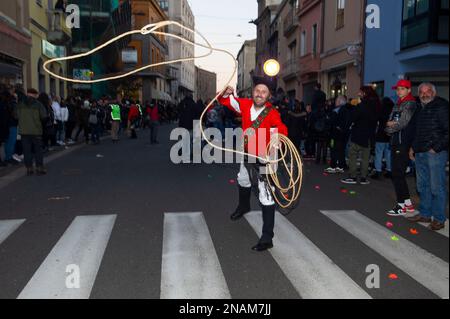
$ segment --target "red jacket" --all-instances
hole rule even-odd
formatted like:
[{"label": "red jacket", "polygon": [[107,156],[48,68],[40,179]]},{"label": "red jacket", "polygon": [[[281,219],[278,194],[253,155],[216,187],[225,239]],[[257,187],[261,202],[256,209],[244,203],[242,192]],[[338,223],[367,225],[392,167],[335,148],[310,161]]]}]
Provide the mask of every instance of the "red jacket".
[{"label": "red jacket", "polygon": [[151,121],[159,121],[159,114],[158,107],[156,106],[152,107],[147,107],[147,114],[148,114]]},{"label": "red jacket", "polygon": [[[288,134],[288,130],[285,124],[281,121],[281,117],[278,111],[268,102],[265,106],[271,108],[269,113],[259,126],[259,128],[265,130],[265,139],[265,143],[259,145],[258,134],[258,130],[255,134],[248,137],[248,147],[245,147],[245,151],[253,155],[257,155],[261,157],[266,157],[266,148],[270,141],[271,135],[277,131],[277,133],[287,136]],[[225,106],[242,117],[242,128],[244,132],[252,126],[253,122],[251,118],[251,111],[254,103],[252,99],[236,98],[232,95],[227,98],[219,97],[219,103]],[[277,130],[270,130],[275,129]]]},{"label": "red jacket", "polygon": [[129,121],[133,121],[138,118],[139,118],[140,114],[139,109],[136,105],[132,104],[129,110],[128,119]]}]

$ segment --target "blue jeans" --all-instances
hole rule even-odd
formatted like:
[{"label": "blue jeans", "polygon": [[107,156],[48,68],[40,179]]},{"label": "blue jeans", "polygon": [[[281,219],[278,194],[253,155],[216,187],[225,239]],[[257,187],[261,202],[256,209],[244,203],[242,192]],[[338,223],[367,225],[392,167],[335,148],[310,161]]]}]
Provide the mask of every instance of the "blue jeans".
[{"label": "blue jeans", "polygon": [[427,218],[433,217],[436,222],[444,223],[447,219],[445,214],[446,210],[447,193],[446,186],[446,163],[448,159],[448,151],[443,151],[437,154],[425,153],[416,153],[416,160],[417,186],[420,198],[420,205],[419,207],[420,215]]},{"label": "blue jeans", "polygon": [[386,170],[391,173],[391,151],[390,144],[388,143],[378,143],[377,141],[375,148],[375,168],[377,172],[381,172],[383,171],[382,166],[382,162],[383,158],[385,159],[386,163]]},{"label": "blue jeans", "polygon": [[15,147],[17,139],[17,127],[10,127],[9,130],[9,136],[5,144],[5,159],[6,161],[11,160],[15,150]]}]

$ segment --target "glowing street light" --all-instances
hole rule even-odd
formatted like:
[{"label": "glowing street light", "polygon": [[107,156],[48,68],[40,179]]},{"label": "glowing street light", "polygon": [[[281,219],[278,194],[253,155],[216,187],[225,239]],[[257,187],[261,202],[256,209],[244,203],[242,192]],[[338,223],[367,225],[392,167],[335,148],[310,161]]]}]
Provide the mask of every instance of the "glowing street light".
[{"label": "glowing street light", "polygon": [[271,60],[267,60],[264,64],[264,73],[267,75],[272,77],[278,75],[278,74],[280,71],[280,66],[279,62],[274,59],[269,59]]}]

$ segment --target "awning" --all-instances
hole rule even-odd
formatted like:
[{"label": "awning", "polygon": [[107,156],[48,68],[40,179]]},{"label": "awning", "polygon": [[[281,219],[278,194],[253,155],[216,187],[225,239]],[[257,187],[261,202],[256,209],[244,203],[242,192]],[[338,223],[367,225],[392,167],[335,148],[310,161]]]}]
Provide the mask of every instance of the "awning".
[{"label": "awning", "polygon": [[165,92],[159,91],[155,91],[154,94],[154,99],[166,101],[171,102],[172,100],[171,96]]}]

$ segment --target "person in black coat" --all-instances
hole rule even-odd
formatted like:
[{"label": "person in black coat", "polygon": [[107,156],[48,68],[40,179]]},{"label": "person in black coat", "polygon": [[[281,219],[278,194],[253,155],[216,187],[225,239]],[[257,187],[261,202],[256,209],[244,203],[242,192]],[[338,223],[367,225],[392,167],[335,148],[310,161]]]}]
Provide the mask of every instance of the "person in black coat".
[{"label": "person in black coat", "polygon": [[351,115],[347,105],[347,99],[343,96],[337,96],[335,103],[335,107],[331,115],[331,119],[330,124],[331,128],[330,139],[331,160],[330,167],[324,171],[332,174],[337,173],[343,173],[346,166],[345,157],[345,150],[348,138],[350,125],[351,125]]},{"label": "person in black coat", "polygon": [[429,228],[434,231],[443,229],[447,220],[446,213],[448,203],[447,194],[447,189],[448,185],[446,173],[446,165],[448,160],[449,140],[449,103],[445,99],[438,97],[436,87],[430,83],[424,83],[419,86],[420,109],[416,114],[416,125],[409,156],[416,161],[417,183],[417,187],[420,197],[419,215],[409,219],[414,222],[430,223]]},{"label": "person in black coat", "polygon": [[293,111],[287,111],[287,119],[284,123],[288,126],[289,138],[294,144],[299,151],[300,149],[302,140],[304,140],[305,136],[304,129],[305,131],[305,122],[307,114],[303,103],[297,100],[295,102],[295,106]]},{"label": "person in black coat", "polygon": [[385,177],[390,178],[391,176],[391,159],[390,136],[385,132],[386,127],[386,123],[388,122],[394,106],[394,102],[390,98],[386,97],[382,99],[381,108],[377,113],[377,130],[375,140],[375,162],[374,160],[375,171],[371,178],[374,179],[379,179],[383,171],[382,162],[384,158],[386,165],[386,170]]},{"label": "person in black coat", "polygon": [[193,121],[199,118],[198,110],[199,108],[198,106],[193,99],[192,96],[186,96],[180,103],[178,107],[180,112],[179,127],[184,128],[190,131],[193,130]]},{"label": "person in black coat", "polygon": [[[8,104],[10,100],[9,95],[10,97],[9,91],[5,88],[1,88],[0,91],[0,150],[3,149],[3,145],[7,140],[9,136],[9,124],[10,118],[8,108]],[[2,154],[0,154],[0,166],[4,167],[7,164],[3,161],[2,157]]]},{"label": "person in black coat", "polygon": [[373,145],[375,138],[377,119],[375,110],[380,109],[380,101],[376,92],[371,86],[365,86],[360,89],[359,95],[362,102],[356,106],[352,112],[352,128],[350,140],[349,159],[350,174],[349,178],[341,180],[345,184],[357,184],[357,160],[359,152],[362,155],[360,184],[365,185],[370,183],[367,179],[371,146]]},{"label": "person in black coat", "polygon": [[321,90],[321,84],[319,83],[317,83],[314,88],[314,93],[312,99],[312,105],[311,103],[312,108],[312,112],[315,113],[322,109],[325,106],[327,98],[325,93]]},{"label": "person in black coat", "polygon": [[316,163],[318,164],[322,161],[323,165],[327,163],[327,158],[328,146],[330,138],[331,126],[331,112],[333,108],[332,104],[326,103],[325,105],[321,106],[317,112],[313,112],[311,117],[312,127],[312,132],[316,146]]}]

